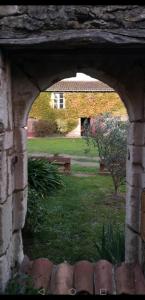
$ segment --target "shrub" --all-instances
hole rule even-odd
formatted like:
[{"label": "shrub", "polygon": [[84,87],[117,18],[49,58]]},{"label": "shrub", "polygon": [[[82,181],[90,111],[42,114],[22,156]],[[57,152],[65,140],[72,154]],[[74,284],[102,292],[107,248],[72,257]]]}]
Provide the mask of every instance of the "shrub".
[{"label": "shrub", "polygon": [[67,132],[69,132],[75,128],[77,126],[78,120],[74,119],[68,119],[67,122]]},{"label": "shrub", "polygon": [[58,188],[62,187],[63,184],[62,175],[59,173],[58,168],[54,163],[49,163],[47,160],[43,159],[35,159],[29,158],[28,161],[28,180],[29,188],[35,189],[38,193],[42,196],[48,195],[48,193]]},{"label": "shrub", "polygon": [[107,223],[106,228],[104,224],[103,223],[102,232],[101,241],[96,243],[97,250],[100,257],[100,259],[104,259],[108,260],[112,263],[115,264],[124,261],[125,255],[125,239],[124,232],[119,229],[120,228],[115,225],[114,228],[112,223],[108,224]]},{"label": "shrub", "polygon": [[28,232],[33,235],[33,234],[37,232],[42,232],[40,231],[45,230],[45,223],[47,227],[47,218],[48,218],[46,209],[44,204],[45,198],[48,199],[46,196],[51,192],[54,190],[63,186],[62,175],[58,173],[58,168],[53,163],[49,163],[48,161],[41,159],[36,160],[36,159],[29,158],[28,161],[28,186],[29,184],[28,194],[27,213],[26,217],[25,226],[23,230],[23,234],[27,233]]},{"label": "shrub", "polygon": [[97,151],[98,151],[101,162],[103,162],[105,166],[111,174],[114,186],[115,194],[116,195],[118,194],[118,190],[120,186],[124,182],[126,174],[126,152],[127,148],[126,143],[127,145],[127,129],[128,123],[120,121],[118,117],[112,117],[107,114],[100,116],[96,118],[95,124],[89,127],[87,123],[83,125],[85,129],[85,134],[84,138],[86,139],[88,145],[93,143],[94,147],[96,147]]},{"label": "shrub", "polygon": [[34,135],[37,137],[45,137],[51,135],[55,133],[57,133],[57,125],[55,121],[56,120],[51,119],[47,121],[45,120],[38,120],[38,121],[34,123]]},{"label": "shrub", "polygon": [[25,226],[23,230],[23,234],[28,233],[28,232],[32,235],[36,233],[36,232],[40,232],[45,229],[45,225],[47,222],[47,212],[44,205],[42,197],[35,189],[31,188],[29,188],[28,193],[27,213],[26,217]]},{"label": "shrub", "polygon": [[40,294],[39,291],[39,290],[34,288],[32,278],[28,275],[20,273],[15,273],[17,274],[14,274],[13,278],[10,279],[8,283],[5,291],[5,295],[27,295]]},{"label": "shrub", "polygon": [[60,118],[56,120],[57,122],[58,132],[62,134],[65,134],[69,132],[74,129],[77,125],[77,120],[75,119],[70,119],[72,118],[66,119],[65,118],[63,119]]}]

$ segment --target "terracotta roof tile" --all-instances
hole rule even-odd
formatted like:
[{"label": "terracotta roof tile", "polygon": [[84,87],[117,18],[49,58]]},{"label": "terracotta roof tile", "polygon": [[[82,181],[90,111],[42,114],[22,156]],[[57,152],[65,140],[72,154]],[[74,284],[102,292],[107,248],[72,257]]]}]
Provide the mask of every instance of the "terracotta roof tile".
[{"label": "terracotta roof tile", "polygon": [[104,83],[98,80],[99,81],[65,81],[61,80],[63,81],[59,81],[48,88],[47,91],[56,92],[92,92],[97,92],[102,91],[100,92],[107,91],[114,91],[111,87]]},{"label": "terracotta roof tile", "polygon": [[116,268],[115,276],[116,282],[116,290],[117,294],[135,294],[135,289],[134,274],[132,265],[127,264],[123,263],[121,265]]},{"label": "terracotta roof tile", "polygon": [[94,268],[93,263],[92,263],[88,261],[80,261],[76,263],[74,267],[74,286],[76,290],[76,294],[93,294],[93,278]]},{"label": "terracotta roof tile", "polygon": [[47,259],[45,258],[41,258],[34,260],[32,267],[31,273],[30,274],[32,277],[34,283],[34,287],[37,289],[39,289],[44,288],[45,290],[49,289],[50,280],[52,271],[53,263]]},{"label": "terracotta roof tile", "polygon": [[61,264],[54,266],[52,271],[51,282],[50,290],[52,294],[59,295],[67,294],[71,294],[71,290],[73,287],[73,266],[67,263],[61,263]]},{"label": "terracotta roof tile", "polygon": [[76,262],[74,265],[70,265],[70,264],[66,262],[56,265],[47,259],[43,258],[35,259],[34,261],[30,261],[28,257],[24,257],[24,260],[21,265],[20,270],[21,272],[26,273],[32,276],[33,281],[36,288],[45,290],[47,294],[58,295],[97,294],[95,295],[106,294],[120,294],[130,294],[145,295],[145,278],[140,265],[136,263],[137,264],[128,264],[124,262],[120,264],[112,265],[109,261],[105,260],[100,260],[95,263],[90,262],[85,260]]},{"label": "terracotta roof tile", "polygon": [[112,265],[109,261],[105,260],[100,260],[95,264],[94,273],[94,280],[95,290],[95,294],[113,294],[113,287],[112,270],[113,266]]},{"label": "terracotta roof tile", "polygon": [[141,294],[145,295],[145,278],[141,269],[140,265],[137,263],[134,268],[134,272],[135,288],[135,294],[139,295]]}]

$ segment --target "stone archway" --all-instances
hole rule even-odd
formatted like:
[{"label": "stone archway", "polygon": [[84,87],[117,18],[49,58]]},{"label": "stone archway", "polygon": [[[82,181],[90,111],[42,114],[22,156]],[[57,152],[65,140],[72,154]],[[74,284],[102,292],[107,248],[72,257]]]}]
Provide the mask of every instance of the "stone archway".
[{"label": "stone archway", "polygon": [[[62,6],[57,9],[53,6],[47,6],[46,17],[51,12],[51,17],[46,27],[45,18],[41,28],[41,13],[44,9],[40,5],[40,11],[30,6],[10,7],[1,11],[4,26],[1,31],[0,38],[1,51],[0,56],[0,288],[4,289],[6,283],[11,276],[11,272],[21,264],[23,257],[23,246],[21,236],[21,230],[24,226],[27,207],[27,162],[26,133],[25,128],[29,111],[34,100],[40,92],[57,81],[67,77],[74,76],[76,72],[83,72],[108,84],[118,93],[127,108],[130,124],[127,149],[127,185],[126,208],[126,229],[125,258],[126,262],[132,262],[139,261],[143,266],[144,262],[144,236],[141,231],[144,227],[141,206],[142,193],[145,187],[145,161],[144,157],[145,147],[145,114],[144,110],[145,96],[145,58],[142,40],[136,38],[133,32],[128,29],[129,38],[124,31],[124,25],[120,25],[122,36],[119,31],[113,31],[109,15],[105,25],[108,31],[94,29],[86,22],[82,28],[80,17],[81,12],[79,6],[74,8],[72,16],[78,18],[77,23],[69,23],[71,14],[69,7]],[[56,24],[53,17],[56,11],[65,15],[66,29],[64,29],[62,19]],[[138,15],[139,7],[129,8],[116,6],[116,11],[126,11],[128,15],[132,11]],[[98,5],[95,12],[95,16],[99,17],[98,13],[102,11],[106,17],[111,6],[102,7]],[[33,34],[34,28],[29,29],[31,19],[38,26],[38,33]],[[87,18],[88,12],[91,13],[91,7],[84,6],[83,15]],[[14,29],[9,32],[7,28],[9,18]],[[115,20],[118,20],[118,15],[114,12]],[[96,19],[91,14],[91,22]],[[137,26],[133,20],[131,26]],[[21,24],[20,20],[23,20],[23,27]],[[7,39],[4,38],[7,33]],[[78,28],[74,28],[77,24]]]}]

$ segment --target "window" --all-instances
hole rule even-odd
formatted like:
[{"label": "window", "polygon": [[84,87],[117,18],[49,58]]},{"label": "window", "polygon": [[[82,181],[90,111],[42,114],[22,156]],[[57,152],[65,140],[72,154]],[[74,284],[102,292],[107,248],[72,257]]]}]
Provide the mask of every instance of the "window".
[{"label": "window", "polygon": [[65,103],[63,93],[62,92],[60,93],[54,93],[54,108],[58,109],[62,109],[65,108]]}]

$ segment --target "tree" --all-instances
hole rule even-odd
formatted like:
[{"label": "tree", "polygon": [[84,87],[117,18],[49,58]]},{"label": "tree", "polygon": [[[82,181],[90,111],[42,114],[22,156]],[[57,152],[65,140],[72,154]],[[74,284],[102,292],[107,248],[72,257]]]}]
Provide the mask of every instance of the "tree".
[{"label": "tree", "polygon": [[93,125],[88,126],[87,122],[84,123],[85,133],[84,139],[85,138],[88,145],[89,146],[91,142],[96,148],[99,154],[100,161],[103,162],[106,168],[110,173],[112,177],[113,182],[116,196],[118,195],[118,190],[120,186],[124,181],[126,174],[126,156],[127,132],[128,122],[123,122],[117,117],[113,117],[109,114],[105,114],[97,117]]}]

